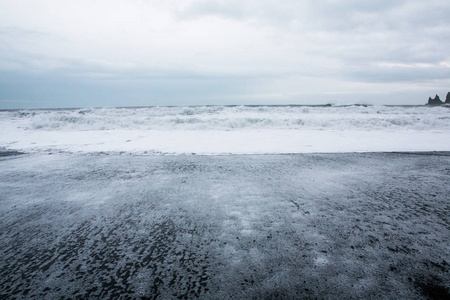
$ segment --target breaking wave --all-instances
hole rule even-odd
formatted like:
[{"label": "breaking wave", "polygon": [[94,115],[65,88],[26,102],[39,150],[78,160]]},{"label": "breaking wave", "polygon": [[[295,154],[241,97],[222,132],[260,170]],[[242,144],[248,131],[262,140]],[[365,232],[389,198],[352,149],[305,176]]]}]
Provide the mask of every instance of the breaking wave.
[{"label": "breaking wave", "polygon": [[296,106],[201,106],[199,107],[156,107],[134,108],[99,108],[79,109],[0,111],[0,124],[5,122],[25,130],[45,130],[52,131],[56,130],[71,131],[100,130],[228,130],[263,129],[298,130],[305,129],[322,130],[450,130],[450,107],[402,106],[342,106],[332,107]]}]

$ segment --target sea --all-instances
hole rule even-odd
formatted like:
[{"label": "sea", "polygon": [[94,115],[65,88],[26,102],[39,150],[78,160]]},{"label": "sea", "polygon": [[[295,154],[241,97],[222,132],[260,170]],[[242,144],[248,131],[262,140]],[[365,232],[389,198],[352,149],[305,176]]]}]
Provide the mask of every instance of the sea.
[{"label": "sea", "polygon": [[21,110],[0,110],[0,149],[4,151],[18,151],[26,153],[61,153],[144,155],[194,155],[314,153],[353,152],[431,151],[450,151],[450,106],[397,106],[347,105],[343,106],[327,105],[312,106],[296,105],[274,106],[198,106],[154,107],[88,108]]}]

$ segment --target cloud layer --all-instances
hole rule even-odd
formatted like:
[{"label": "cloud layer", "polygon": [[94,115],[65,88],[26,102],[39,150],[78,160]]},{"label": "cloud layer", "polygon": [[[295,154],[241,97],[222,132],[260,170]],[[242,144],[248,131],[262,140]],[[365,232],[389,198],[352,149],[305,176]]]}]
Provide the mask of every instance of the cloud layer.
[{"label": "cloud layer", "polygon": [[[388,103],[389,95],[395,95],[399,103],[420,104],[428,93],[445,93],[450,87],[450,40],[445,38],[450,35],[450,5],[443,1],[381,1],[331,0],[317,1],[221,0],[158,1],[154,0],[105,0],[71,2],[30,0],[16,1],[5,0],[0,3],[0,97],[0,108],[15,106],[7,103],[34,101],[54,101],[54,106],[109,105],[220,104],[342,102],[355,102]],[[51,89],[55,84],[80,88],[79,97],[68,94],[52,94]],[[51,90],[44,94],[33,86],[37,81]],[[120,100],[128,94],[137,95],[138,100]],[[28,89],[33,93],[19,92]],[[123,92],[108,93],[117,89]],[[90,99],[83,102],[79,98]]]}]

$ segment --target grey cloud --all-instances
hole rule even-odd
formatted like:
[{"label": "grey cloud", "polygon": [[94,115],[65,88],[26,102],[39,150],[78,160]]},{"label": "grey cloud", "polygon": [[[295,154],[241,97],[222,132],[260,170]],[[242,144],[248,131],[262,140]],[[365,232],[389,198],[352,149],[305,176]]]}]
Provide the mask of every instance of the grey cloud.
[{"label": "grey cloud", "polygon": [[18,48],[33,49],[35,45],[44,44],[49,44],[56,43],[64,41],[64,38],[55,34],[36,30],[28,29],[12,26],[4,26],[0,28],[0,55],[4,55],[7,53],[17,51]]},{"label": "grey cloud", "polygon": [[289,75],[289,73],[274,74],[269,71],[263,72],[247,68],[242,68],[239,70],[232,68],[205,66],[187,62],[181,65],[164,62],[158,63],[148,64],[136,62],[121,62],[106,60],[97,60],[79,57],[54,57],[41,54],[34,54],[21,51],[15,51],[10,53],[0,52],[0,70],[22,72],[36,75],[67,76],[82,79],[98,81],[123,81],[144,80],[167,79],[207,79],[211,80],[222,79],[243,79],[247,78],[252,79],[277,77],[282,76]]},{"label": "grey cloud", "polygon": [[386,83],[399,82],[414,82],[418,83],[423,82],[441,80],[446,80],[450,79],[450,68],[441,66],[388,66],[365,66],[348,67],[344,72],[345,76],[354,81]]},{"label": "grey cloud", "polygon": [[246,0],[231,0],[227,1],[209,0],[195,1],[180,11],[178,15],[182,18],[200,18],[210,16],[215,16],[247,22],[254,21],[257,26],[288,27],[294,23],[298,26],[291,26],[291,30],[303,30],[341,32],[367,31],[367,33],[383,31],[394,31],[406,32],[412,29],[424,29],[449,26],[450,5],[444,1],[431,0],[426,2],[419,0],[407,0],[399,1],[383,0],[379,1],[365,0],[345,0],[337,1],[333,0],[311,1],[282,1],[264,0],[258,1]]},{"label": "grey cloud", "polygon": [[354,28],[352,23],[360,21],[354,16],[361,13],[372,14],[376,13],[379,14],[393,9],[402,5],[403,1],[368,1],[364,0],[330,1],[291,1],[293,2],[266,0],[254,1],[250,0],[244,1],[231,0],[227,1],[202,0],[196,1],[179,12],[180,17],[195,18],[209,16],[220,16],[220,17],[246,21],[253,20],[258,20],[270,26],[276,26],[283,25],[295,22],[300,22],[303,26],[320,29]]},{"label": "grey cloud", "polygon": [[[220,98],[223,104],[228,99],[245,99],[265,92],[269,95],[286,93],[301,94],[302,90],[294,84],[274,88],[267,87],[274,81],[292,82],[293,78],[306,77],[310,79],[373,83],[411,83],[416,86],[430,82],[448,82],[450,78],[450,38],[450,2],[441,0],[403,0],[399,1],[339,0],[276,1],[272,0],[201,0],[188,2],[181,8],[179,0],[157,4],[165,9],[172,4],[171,9],[163,12],[177,13],[165,19],[170,30],[160,29],[165,38],[170,39],[171,33],[179,31],[180,43],[174,43],[183,55],[183,38],[189,37],[193,49],[201,37],[192,32],[183,35],[183,29],[208,25],[211,17],[225,22],[214,22],[213,28],[232,21],[237,40],[244,40],[250,47],[240,47],[239,41],[230,40],[232,54],[226,53],[227,49],[209,50],[208,43],[198,43],[207,46],[201,50],[215,59],[186,55],[181,60],[175,55],[160,55],[157,62],[150,54],[140,59],[118,53],[125,50],[103,50],[65,34],[64,30],[58,31],[62,36],[21,27],[21,22],[0,28],[0,98],[6,103],[22,103],[13,101],[37,101],[41,99],[67,99],[68,106],[89,106],[88,98],[104,99],[96,105],[122,105],[119,99],[129,99],[133,105],[149,105],[149,99],[155,104],[200,104]],[[257,49],[267,49],[261,57],[245,64]],[[73,52],[74,56],[70,56],[70,45],[85,47],[88,51]],[[260,35],[253,44],[249,31]],[[248,35],[239,35],[239,27]],[[219,59],[224,52],[227,59]],[[56,106],[49,102],[45,106]],[[158,39],[153,45],[158,46]]]},{"label": "grey cloud", "polygon": [[302,36],[303,52],[334,58],[340,61],[345,65],[362,63],[390,61],[415,63],[419,62],[438,63],[449,58],[448,53],[450,46],[450,41],[444,37],[450,36],[450,4],[445,1],[430,0],[426,2],[419,0],[392,1],[344,0],[282,2],[278,1],[196,1],[181,12],[181,17],[198,18],[212,15],[244,22],[252,22],[257,26],[267,26],[277,28],[281,34],[289,33],[286,38],[295,40],[296,36]]},{"label": "grey cloud", "polygon": [[209,78],[148,78],[140,80],[124,80],[118,82],[114,80],[93,81],[75,77],[62,73],[31,74],[22,72],[0,72],[0,109],[11,108],[45,108],[68,107],[117,106],[181,105],[196,105],[211,104],[220,99],[222,104],[240,104],[261,84],[258,79],[246,78],[217,78],[213,80]]},{"label": "grey cloud", "polygon": [[61,38],[53,34],[36,30],[20,28],[21,27],[9,26],[3,26],[1,27],[0,28],[0,38],[7,39],[7,38],[18,39],[28,39],[26,40],[33,39],[50,39]]}]

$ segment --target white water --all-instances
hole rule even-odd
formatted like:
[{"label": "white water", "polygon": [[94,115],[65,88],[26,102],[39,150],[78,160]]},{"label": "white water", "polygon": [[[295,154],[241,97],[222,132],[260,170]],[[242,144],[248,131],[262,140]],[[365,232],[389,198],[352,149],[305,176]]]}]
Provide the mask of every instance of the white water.
[{"label": "white water", "polygon": [[107,152],[120,152],[134,154],[220,154],[275,153],[338,152],[398,151],[450,151],[450,108],[446,106],[437,107],[417,106],[405,107],[373,106],[313,107],[299,106],[205,106],[201,107],[101,108],[58,110],[36,110],[0,111],[0,148],[30,152],[79,152],[84,153]]}]

